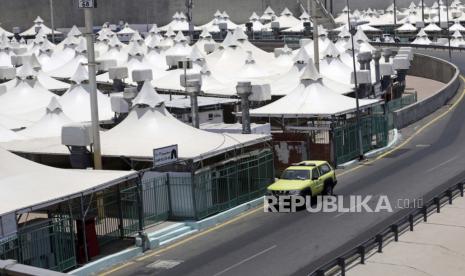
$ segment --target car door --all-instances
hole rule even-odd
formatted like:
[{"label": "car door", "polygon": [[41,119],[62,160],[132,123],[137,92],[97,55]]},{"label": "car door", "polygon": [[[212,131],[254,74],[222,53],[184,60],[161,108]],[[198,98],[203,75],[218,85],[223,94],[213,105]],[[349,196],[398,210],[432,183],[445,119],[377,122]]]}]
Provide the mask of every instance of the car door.
[{"label": "car door", "polygon": [[331,178],[332,177],[331,172],[331,168],[326,164],[322,164],[324,165],[319,166],[319,169],[318,167],[321,177],[323,181],[323,184],[326,180]]},{"label": "car door", "polygon": [[321,194],[323,190],[324,186],[324,181],[319,172],[318,168],[313,168],[312,170],[312,174],[313,186],[312,191],[314,192],[313,195]]}]

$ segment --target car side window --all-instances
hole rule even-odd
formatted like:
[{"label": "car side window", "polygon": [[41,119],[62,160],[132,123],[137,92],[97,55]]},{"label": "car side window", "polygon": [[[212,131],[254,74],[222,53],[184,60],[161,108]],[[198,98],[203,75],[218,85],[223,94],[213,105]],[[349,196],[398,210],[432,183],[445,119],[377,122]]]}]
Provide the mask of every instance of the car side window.
[{"label": "car side window", "polygon": [[319,168],[321,175],[324,175],[330,172],[331,171],[330,167],[326,164],[324,164],[319,167]]},{"label": "car side window", "polygon": [[318,169],[314,168],[312,171],[312,179],[318,178],[320,177],[320,173],[319,173]]}]

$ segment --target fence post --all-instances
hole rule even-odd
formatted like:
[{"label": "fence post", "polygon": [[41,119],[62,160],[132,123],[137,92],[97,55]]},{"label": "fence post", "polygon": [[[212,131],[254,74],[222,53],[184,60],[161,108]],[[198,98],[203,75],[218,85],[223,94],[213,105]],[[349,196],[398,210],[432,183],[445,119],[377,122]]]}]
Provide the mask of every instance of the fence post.
[{"label": "fence post", "polygon": [[[138,214],[138,229],[139,235],[142,239],[143,238],[144,222],[144,217],[143,210],[144,210],[143,206],[142,187],[142,181],[140,177],[137,182],[137,195],[136,200],[137,198]],[[145,248],[145,246],[142,247]]]},{"label": "fence post", "polygon": [[197,200],[195,190],[196,192],[196,184],[197,186],[196,176],[194,168],[194,164],[193,160],[191,160],[192,164],[191,165],[191,183],[192,183],[191,187],[192,199],[193,205],[194,217],[196,221],[199,220],[199,216],[197,210]]},{"label": "fence post", "polygon": [[458,185],[458,189],[459,187],[461,197],[464,197],[464,184],[463,183],[459,183]]},{"label": "fence post", "polygon": [[414,229],[414,217],[412,213],[411,215],[410,213],[409,218],[410,231],[413,231]]},{"label": "fence post", "polygon": [[120,237],[123,238],[124,238],[124,224],[123,215],[122,200],[121,195],[122,197],[120,184],[118,184],[117,187],[117,192],[116,190],[117,196],[118,214],[119,225],[118,226],[120,233]]},{"label": "fence post", "polygon": [[346,268],[345,259],[341,257],[342,258],[338,258],[338,264],[341,270],[341,271],[340,275],[343,276],[345,276]]},{"label": "fence post", "polygon": [[391,226],[391,230],[394,234],[394,239],[397,243],[398,241],[398,225],[396,224],[392,225]]},{"label": "fence post", "polygon": [[[86,264],[89,261],[87,244],[86,231],[86,223],[84,209],[84,205],[83,196],[81,193],[80,202],[80,209],[82,228],[81,227],[82,232],[82,236],[84,245],[84,254]],[[88,203],[91,204],[91,203],[92,202]]]},{"label": "fence post", "polygon": [[359,246],[358,251],[359,249],[360,258],[360,262],[361,264],[365,264],[365,248],[362,244],[362,246]]},{"label": "fence post", "polygon": [[423,218],[424,222],[427,222],[428,210],[428,208],[425,204],[422,209],[423,209]]},{"label": "fence post", "polygon": [[453,195],[452,190],[448,190],[447,193],[449,203],[451,206],[453,199]]},{"label": "fence post", "polygon": [[376,240],[378,244],[378,253],[382,253],[383,243],[383,236],[381,234],[377,234],[379,235],[376,235]]},{"label": "fence post", "polygon": [[173,211],[172,204],[171,189],[170,180],[170,176],[168,172],[166,174],[166,180],[165,184],[167,188],[168,194],[168,199],[169,207],[168,216],[171,218],[173,214],[172,209]]},{"label": "fence post", "polygon": [[435,197],[434,200],[434,202],[436,206],[437,213],[440,213],[440,199],[437,197]]}]

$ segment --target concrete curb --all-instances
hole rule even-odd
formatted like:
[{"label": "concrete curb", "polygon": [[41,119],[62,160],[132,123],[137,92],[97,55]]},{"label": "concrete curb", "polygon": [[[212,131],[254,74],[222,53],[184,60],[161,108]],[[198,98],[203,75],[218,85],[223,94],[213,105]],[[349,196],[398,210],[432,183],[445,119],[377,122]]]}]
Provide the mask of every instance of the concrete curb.
[{"label": "concrete curb", "polygon": [[[209,228],[226,221],[244,212],[260,205],[264,201],[264,197],[260,197],[208,218],[198,221],[189,221],[170,226],[152,233],[147,233],[148,241],[150,245],[150,249],[152,250],[173,242],[187,235]],[[70,274],[80,276],[93,275],[105,269],[131,259],[135,257],[143,254],[142,247],[133,247],[95,261],[68,273]],[[184,231],[179,233],[179,235],[173,235],[170,239],[163,242],[160,241],[160,237],[166,235],[170,235],[177,231],[184,226],[190,227],[190,231]],[[174,228],[170,231],[166,231],[166,228]]]},{"label": "concrete curb", "polygon": [[186,225],[190,226],[191,228],[200,231],[212,227],[216,225],[224,222],[238,215],[259,205],[264,202],[264,197],[261,197],[254,200],[245,203],[223,212],[213,216],[200,221],[194,222],[186,222]]},{"label": "concrete curb", "polygon": [[[368,152],[364,155],[369,158],[373,158],[382,154],[390,150],[394,147],[399,143],[401,139],[401,135],[399,131],[397,129],[393,129],[394,132],[394,136],[387,146],[379,149],[373,150],[369,152]],[[337,166],[338,169],[346,169],[360,162],[357,160],[352,160]]]},{"label": "concrete curb", "polygon": [[81,276],[93,275],[96,273],[114,265],[118,264],[143,254],[142,247],[132,247],[122,251],[105,257],[87,264],[82,267],[72,271],[67,274]]}]

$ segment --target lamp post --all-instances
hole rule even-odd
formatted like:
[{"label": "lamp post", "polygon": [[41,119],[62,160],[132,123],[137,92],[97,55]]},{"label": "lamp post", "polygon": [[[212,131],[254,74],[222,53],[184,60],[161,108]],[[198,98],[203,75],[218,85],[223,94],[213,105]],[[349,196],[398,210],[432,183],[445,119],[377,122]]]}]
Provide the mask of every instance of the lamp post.
[{"label": "lamp post", "polygon": [[355,28],[356,24],[351,24],[350,15],[350,11],[349,0],[346,0],[346,4],[348,11],[348,22],[349,30],[351,35],[352,55],[353,63],[354,83],[355,87],[356,109],[356,120],[358,137],[359,151],[359,160],[363,160],[364,158],[362,135],[361,131],[360,120],[360,113],[359,98],[358,85],[356,65],[355,50],[354,36],[356,32]]},{"label": "lamp post", "polygon": [[52,42],[55,43],[55,33],[54,28],[55,30],[54,19],[54,13],[53,0],[49,0],[50,8],[51,25],[52,33]]},{"label": "lamp post", "polygon": [[311,11],[313,22],[313,31],[314,59],[315,66],[318,72],[320,71],[319,64],[319,45],[317,17],[316,8],[316,0],[311,0]]},{"label": "lamp post", "polygon": [[396,35],[397,21],[397,9],[396,0],[393,0],[394,18],[394,42],[397,43],[396,39]]},{"label": "lamp post", "polygon": [[98,103],[96,81],[96,64],[95,59],[94,44],[93,40],[94,36],[93,31],[93,8],[85,8],[84,10],[86,31],[87,43],[88,66],[89,76],[90,95],[91,109],[92,132],[93,138],[94,168],[98,170],[102,169],[101,149],[100,140],[99,126]]},{"label": "lamp post", "polygon": [[193,5],[193,0],[186,0],[186,5],[188,13],[187,18],[188,16],[189,30],[190,43],[193,43],[194,37],[194,33],[193,16],[193,11],[192,13]]},{"label": "lamp post", "polygon": [[447,29],[448,47],[449,61],[453,60],[452,59],[451,52],[451,40],[450,35],[449,18],[449,0],[446,0],[446,13],[447,25]]}]

